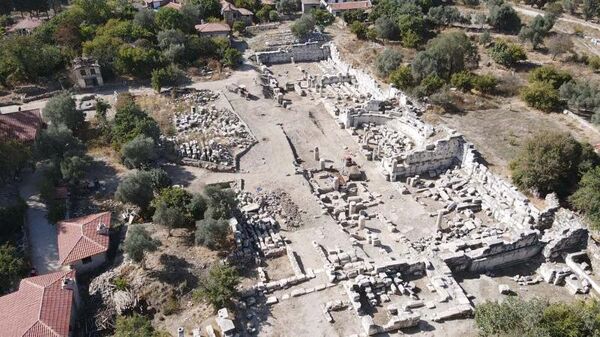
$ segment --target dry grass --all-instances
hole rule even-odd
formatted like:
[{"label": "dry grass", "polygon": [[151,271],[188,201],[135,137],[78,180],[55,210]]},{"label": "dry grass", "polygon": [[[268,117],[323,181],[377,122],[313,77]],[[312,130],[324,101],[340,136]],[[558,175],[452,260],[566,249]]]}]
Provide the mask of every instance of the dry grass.
[{"label": "dry grass", "polygon": [[174,114],[190,110],[191,104],[183,102],[178,102],[169,97],[162,95],[152,94],[150,95],[137,96],[136,101],[140,106],[144,110],[150,114],[150,116],[156,120],[162,133],[168,136],[171,136],[175,134],[175,129],[173,123]]}]

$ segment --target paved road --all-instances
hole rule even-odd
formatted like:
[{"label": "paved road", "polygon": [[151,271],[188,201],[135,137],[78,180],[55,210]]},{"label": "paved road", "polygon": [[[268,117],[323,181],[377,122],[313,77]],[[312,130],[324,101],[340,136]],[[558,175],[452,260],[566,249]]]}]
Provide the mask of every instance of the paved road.
[{"label": "paved road", "polygon": [[20,195],[27,203],[29,207],[27,213],[26,224],[31,252],[31,260],[39,275],[49,272],[59,270],[61,267],[58,262],[57,239],[56,227],[48,222],[46,218],[46,207],[41,201],[39,195],[38,183],[41,177],[40,170],[38,170],[34,173],[28,173],[24,178],[23,182],[20,187]]}]

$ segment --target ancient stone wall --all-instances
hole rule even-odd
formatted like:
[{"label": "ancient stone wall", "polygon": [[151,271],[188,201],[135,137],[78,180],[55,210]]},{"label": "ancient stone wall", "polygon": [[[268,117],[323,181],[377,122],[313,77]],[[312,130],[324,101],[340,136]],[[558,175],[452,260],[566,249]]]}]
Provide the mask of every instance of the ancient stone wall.
[{"label": "ancient stone wall", "polygon": [[280,49],[273,51],[257,52],[255,56],[258,62],[262,64],[273,64],[297,62],[314,62],[328,59],[330,55],[330,45],[323,45],[313,42],[308,42],[303,44],[296,44],[284,49]]}]

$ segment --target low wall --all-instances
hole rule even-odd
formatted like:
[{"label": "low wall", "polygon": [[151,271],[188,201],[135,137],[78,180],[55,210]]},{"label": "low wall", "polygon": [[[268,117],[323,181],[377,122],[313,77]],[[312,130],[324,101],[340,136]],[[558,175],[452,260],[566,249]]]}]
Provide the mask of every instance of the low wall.
[{"label": "low wall", "polygon": [[328,59],[330,54],[330,49],[329,45],[321,45],[318,43],[314,43],[306,42],[308,43],[293,45],[289,48],[263,52],[257,52],[255,55],[257,62],[263,64],[273,64],[297,62],[314,62]]}]

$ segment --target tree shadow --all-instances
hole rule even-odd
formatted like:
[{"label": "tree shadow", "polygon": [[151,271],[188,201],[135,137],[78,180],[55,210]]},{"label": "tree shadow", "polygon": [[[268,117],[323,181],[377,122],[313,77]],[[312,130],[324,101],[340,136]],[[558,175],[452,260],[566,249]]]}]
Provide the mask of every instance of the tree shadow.
[{"label": "tree shadow", "polygon": [[154,270],[149,273],[149,277],[154,278],[161,282],[174,286],[182,287],[182,293],[188,292],[196,288],[199,282],[199,278],[191,271],[192,265],[184,259],[171,254],[162,254],[159,258],[160,263],[164,266],[162,270]]},{"label": "tree shadow", "polygon": [[196,179],[195,175],[189,171],[184,168],[186,167],[179,165],[166,165],[162,167],[167,173],[171,179],[173,184],[181,185],[187,187]]}]

